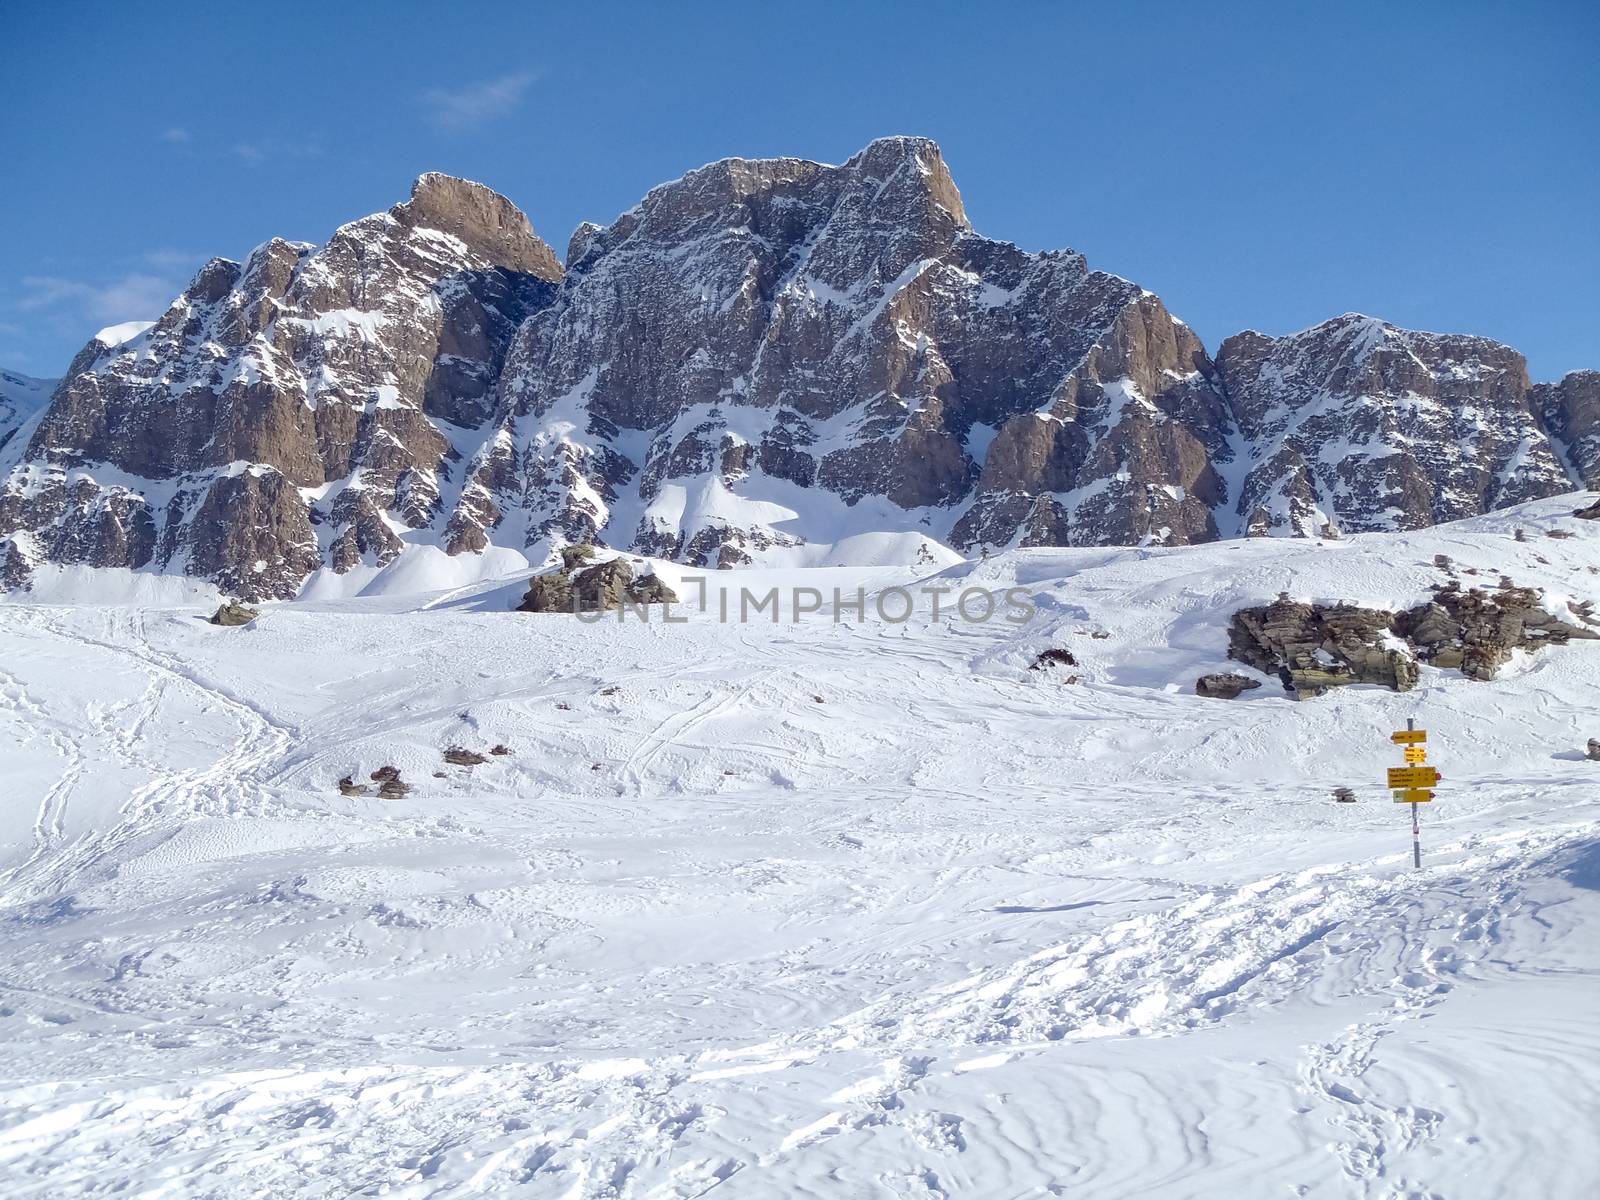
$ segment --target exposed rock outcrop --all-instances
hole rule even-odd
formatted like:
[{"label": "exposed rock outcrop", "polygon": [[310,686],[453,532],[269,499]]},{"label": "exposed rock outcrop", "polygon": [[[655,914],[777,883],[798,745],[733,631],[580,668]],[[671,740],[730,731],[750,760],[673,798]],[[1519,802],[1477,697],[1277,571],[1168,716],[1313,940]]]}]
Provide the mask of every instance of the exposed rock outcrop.
[{"label": "exposed rock outcrop", "polygon": [[1030,665],[1029,669],[1033,671],[1046,670],[1056,666],[1077,666],[1077,660],[1070,650],[1060,647],[1050,647],[1039,653]]},{"label": "exposed rock outcrop", "polygon": [[370,778],[379,784],[378,797],[386,799],[400,799],[409,794],[411,786],[403,781],[399,769],[390,764],[379,768],[371,773]]},{"label": "exposed rock outcrop", "polygon": [[[791,159],[717,162],[661,187],[608,228],[586,227],[573,241],[561,301],[531,318],[518,336],[502,380],[502,436],[483,445],[451,527],[454,547],[473,548],[518,509],[526,511],[529,542],[596,539],[704,566],[736,566],[761,549],[795,543],[794,523],[753,498],[794,487],[829,493],[827,504],[887,501],[890,527],[931,527],[958,545],[1197,541],[1216,536],[1210,506],[1223,495],[1211,459],[1227,453],[1225,410],[1200,341],[1152,295],[1123,279],[1090,270],[1075,252],[1028,254],[974,234],[938,147],[922,138],[887,138],[837,167]],[[644,514],[634,529],[615,528],[614,510],[633,496]]]},{"label": "exposed rock outcrop", "polygon": [[541,613],[564,612],[571,613],[615,610],[627,605],[669,604],[678,602],[678,596],[653,572],[637,577],[632,567],[624,558],[615,558],[575,571],[563,569],[533,578],[519,611]]},{"label": "exposed rock outcrop", "polygon": [[258,618],[260,612],[253,608],[229,601],[222,604],[209,619],[209,623],[220,626],[234,627],[246,625]]},{"label": "exposed rock outcrop", "polygon": [[1494,592],[1445,588],[1438,591],[1433,602],[1397,614],[1394,631],[1412,645],[1422,660],[1438,667],[1460,669],[1469,679],[1491,680],[1517,649],[1536,650],[1544,646],[1564,644],[1573,639],[1596,640],[1600,633],[1567,622],[1542,609],[1536,590],[1504,585]]},{"label": "exposed rock outcrop", "polygon": [[1565,622],[1540,607],[1538,592],[1506,584],[1493,593],[1477,589],[1463,592],[1455,584],[1438,589],[1432,601],[1398,613],[1341,604],[1320,605],[1294,601],[1283,595],[1267,606],[1238,610],[1231,620],[1228,656],[1279,678],[1293,697],[1306,700],[1333,687],[1357,683],[1377,684],[1398,691],[1409,691],[1418,679],[1418,663],[1461,670],[1469,679],[1491,680],[1517,649],[1533,650],[1571,640],[1600,638],[1596,632]]},{"label": "exposed rock outcrop", "polygon": [[1278,675],[1287,690],[1300,699],[1318,695],[1329,688],[1354,683],[1380,684],[1401,692],[1411,689],[1416,680],[1416,663],[1407,650],[1388,644],[1394,613],[1348,605],[1323,606],[1294,601],[1284,595],[1265,607],[1242,609],[1232,617],[1228,655],[1264,673]]}]

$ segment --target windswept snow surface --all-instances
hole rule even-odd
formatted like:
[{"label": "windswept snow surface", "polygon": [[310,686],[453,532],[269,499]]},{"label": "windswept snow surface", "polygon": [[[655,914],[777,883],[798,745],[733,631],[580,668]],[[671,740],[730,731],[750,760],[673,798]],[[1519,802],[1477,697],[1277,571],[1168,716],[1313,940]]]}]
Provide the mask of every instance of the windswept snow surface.
[{"label": "windswept snow surface", "polygon": [[[1276,595],[1410,604],[1441,578],[1432,558],[1544,588],[1549,605],[1600,597],[1600,524],[1569,516],[1593,496],[1569,496],[1419,533],[1152,549],[1020,551],[941,569],[928,586],[1026,586],[1039,607],[1030,625],[877,617],[721,624],[712,610],[675,625],[513,614],[521,577],[434,595],[283,604],[240,630],[208,626],[198,608],[0,606],[0,867],[0,1193],[8,1197],[1262,1197],[1576,1197],[1599,1179],[1600,770],[1580,750],[1599,730],[1600,643],[1576,643],[1524,659],[1491,685],[1428,669],[1413,694],[1356,688],[1295,704],[1270,683],[1235,703],[1194,697],[1194,676],[1222,666],[1229,611]],[[1380,785],[1407,717],[1425,727],[1445,784],[1422,816],[1423,869],[1411,869],[1408,815]],[[861,566],[717,574],[718,587],[882,588],[915,580],[905,566]],[[394,764],[415,789],[403,800],[340,796],[337,780]],[[1076,676],[1026,668],[1050,644],[1072,650]],[[447,746],[482,751],[511,748],[470,770],[443,763]],[[1356,788],[1360,804],[1331,804],[1338,784]]]}]

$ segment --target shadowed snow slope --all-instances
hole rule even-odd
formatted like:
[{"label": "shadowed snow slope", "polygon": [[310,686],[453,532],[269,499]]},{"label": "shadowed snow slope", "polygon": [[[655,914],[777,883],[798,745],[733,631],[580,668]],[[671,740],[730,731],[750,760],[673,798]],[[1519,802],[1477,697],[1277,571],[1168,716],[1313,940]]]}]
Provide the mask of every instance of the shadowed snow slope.
[{"label": "shadowed snow slope", "polygon": [[[432,594],[272,605],[249,627],[217,629],[198,607],[0,605],[0,734],[8,747],[0,809],[0,1191],[9,1197],[690,1197],[1211,1197],[1578,1196],[1600,1175],[1600,1147],[1579,1136],[1600,1104],[1600,1030],[1592,1001],[1600,962],[1600,789],[1582,745],[1599,731],[1600,644],[1578,642],[1519,659],[1493,684],[1427,668],[1411,694],[1355,686],[1295,703],[1272,680],[1237,702],[1195,697],[1195,676],[1224,668],[1228,614],[1276,596],[1407,606],[1443,580],[1441,553],[1465,583],[1534,585],[1552,610],[1600,598],[1600,523],[1570,516],[1595,497],[1580,493],[1414,533],[1151,548],[1015,551],[974,563],[878,566],[877,546],[844,547],[851,565],[715,573],[706,609],[677,624],[514,614],[526,579],[466,581]],[[777,586],[875,591],[893,586],[1027,588],[1037,609],[1028,625],[916,617],[898,625],[868,611],[722,624],[718,597]],[[1408,717],[1422,725],[1446,782],[1422,814],[1423,870],[1411,869],[1408,817],[1381,785]],[[411,794],[380,800],[371,773],[396,766]],[[1027,670],[1048,646],[1070,649],[1077,667]],[[659,563],[668,584],[692,599],[692,569]],[[474,767],[446,765],[451,746],[485,755]],[[1361,803],[1330,803],[1342,783]]]}]

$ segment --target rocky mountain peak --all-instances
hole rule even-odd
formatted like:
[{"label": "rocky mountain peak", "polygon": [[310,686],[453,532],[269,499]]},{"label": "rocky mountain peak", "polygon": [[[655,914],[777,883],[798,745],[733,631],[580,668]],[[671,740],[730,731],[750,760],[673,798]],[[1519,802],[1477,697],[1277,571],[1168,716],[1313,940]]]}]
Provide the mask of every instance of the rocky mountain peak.
[{"label": "rocky mountain peak", "polygon": [[210,579],[247,600],[293,596],[311,571],[381,567],[401,555],[407,536],[440,518],[461,455],[452,439],[488,420],[505,351],[522,320],[554,296],[561,266],[518,210],[487,188],[439,174],[421,178],[408,202],[339,227],[323,247],[274,238],[255,248],[241,264],[213,258],[151,328],[116,346],[97,339],[81,352],[19,463],[0,482],[0,534],[11,534],[3,562],[7,584],[24,583],[40,562],[180,571]]},{"label": "rocky mountain peak", "polygon": [[1240,533],[1316,535],[1330,527],[1354,530],[1421,527],[1564,490],[1571,483],[1557,451],[1531,407],[1525,358],[1511,348],[1483,337],[1404,330],[1372,316],[1351,312],[1278,339],[1250,331],[1223,341],[1215,368],[1247,451],[1238,469],[1237,519]]},{"label": "rocky mountain peak", "polygon": [[389,214],[403,226],[436,230],[460,239],[469,249],[495,265],[557,283],[562,277],[562,267],[551,248],[535,234],[527,216],[507,199],[482,184],[431,171],[420,176],[413,185],[409,200],[391,209]]},{"label": "rocky mountain peak", "polygon": [[876,139],[845,163],[845,169],[855,171],[881,189],[874,195],[877,201],[890,201],[892,207],[925,197],[946,211],[957,225],[965,229],[971,228],[960,193],[954,182],[938,144],[924,137],[902,135]]},{"label": "rocky mountain peak", "polygon": [[1581,370],[1568,373],[1557,383],[1537,385],[1533,390],[1533,405],[1551,434],[1564,448],[1567,462],[1575,478],[1586,488],[1600,491],[1600,371]]}]

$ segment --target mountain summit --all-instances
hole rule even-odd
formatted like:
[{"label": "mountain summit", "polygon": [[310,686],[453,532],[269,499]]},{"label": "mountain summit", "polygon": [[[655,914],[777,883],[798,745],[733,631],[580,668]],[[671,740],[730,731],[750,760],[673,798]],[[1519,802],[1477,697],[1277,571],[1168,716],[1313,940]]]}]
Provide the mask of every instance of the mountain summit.
[{"label": "mountain summit", "polygon": [[25,588],[42,564],[78,564],[190,575],[252,600],[295,597],[312,577],[361,586],[413,551],[509,567],[585,539],[704,566],[815,560],[820,549],[854,533],[910,530],[956,546],[1178,544],[1229,536],[1416,527],[1594,483],[1600,467],[1600,391],[1591,372],[1532,388],[1519,353],[1482,338],[1413,333],[1352,313],[1283,339],[1247,332],[1225,340],[1216,358],[1154,295],[1067,250],[1034,254],[975,234],[938,146],[919,137],[878,139],[840,166],[793,159],[718,161],[656,188],[608,227],[584,224],[570,239],[565,268],[513,204],[482,185],[429,173],[397,207],[339,228],[322,248],[273,239],[240,263],[213,259],[153,327],[114,347],[94,341],[80,353],[29,437],[0,448],[0,583]]}]

